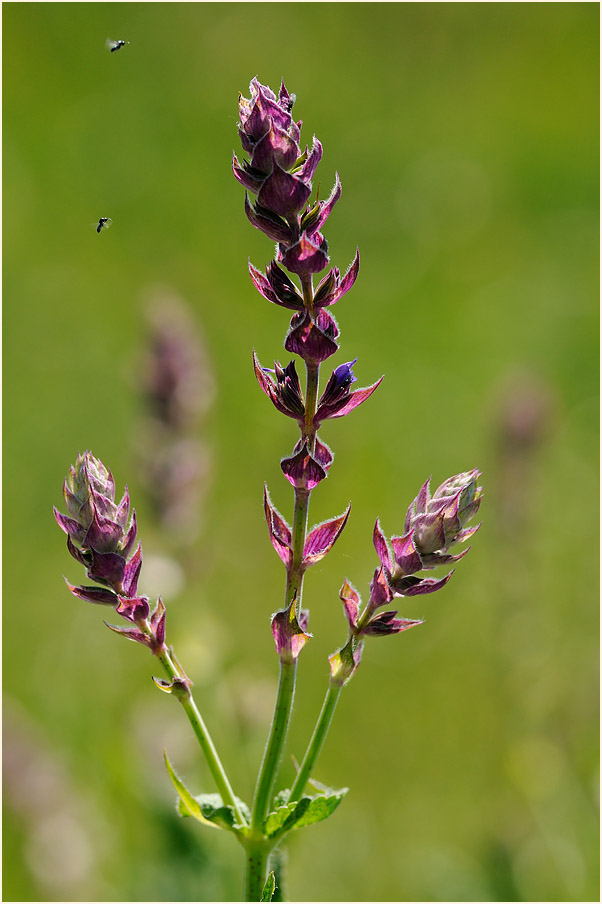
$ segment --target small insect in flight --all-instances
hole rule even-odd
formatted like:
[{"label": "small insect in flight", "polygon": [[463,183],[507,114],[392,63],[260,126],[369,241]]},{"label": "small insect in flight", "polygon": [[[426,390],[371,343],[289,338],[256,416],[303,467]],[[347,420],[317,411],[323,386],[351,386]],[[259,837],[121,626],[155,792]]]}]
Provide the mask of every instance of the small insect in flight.
[{"label": "small insect in flight", "polygon": [[132,43],[121,39],[115,40],[108,38],[106,42],[106,46],[110,51],[112,53],[120,49],[125,45]]},{"label": "small insect in flight", "polygon": [[112,219],[107,217],[100,217],[96,229],[97,233],[100,233],[104,229],[106,229],[110,227],[112,223]]}]

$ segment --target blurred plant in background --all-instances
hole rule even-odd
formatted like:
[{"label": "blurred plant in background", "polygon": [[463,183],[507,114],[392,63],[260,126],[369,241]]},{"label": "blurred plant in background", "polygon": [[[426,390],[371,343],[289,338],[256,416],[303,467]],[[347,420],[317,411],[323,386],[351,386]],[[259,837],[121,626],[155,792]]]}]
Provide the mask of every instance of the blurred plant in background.
[{"label": "blurred plant in background", "polygon": [[210,452],[203,435],[206,418],[215,400],[215,383],[208,355],[199,327],[187,305],[172,290],[155,289],[145,307],[147,326],[147,347],[139,369],[139,389],[146,414],[142,427],[136,431],[136,463],[141,469],[140,482],[148,494],[155,514],[166,541],[176,550],[197,543],[203,521],[203,505],[210,473]]}]

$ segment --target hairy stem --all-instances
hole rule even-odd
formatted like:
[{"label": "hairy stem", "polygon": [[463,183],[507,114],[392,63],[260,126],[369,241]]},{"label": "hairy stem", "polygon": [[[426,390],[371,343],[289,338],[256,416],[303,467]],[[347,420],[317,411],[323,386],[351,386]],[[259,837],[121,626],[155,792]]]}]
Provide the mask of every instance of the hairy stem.
[{"label": "hairy stem", "polygon": [[260,902],[267,875],[270,847],[262,840],[252,841],[248,842],[246,846],[245,896],[244,900],[248,902]]},{"label": "hairy stem", "polygon": [[281,659],[278,691],[272,723],[257,783],[252,815],[252,832],[259,834],[263,823],[268,813],[272,791],[281,757],[290,719],[294,697],[296,673],[296,661],[288,661]]},{"label": "hairy stem", "polygon": [[309,779],[324,744],[338,701],[342,688],[341,684],[331,682],[328,689],[324,702],[310,741],[289,797],[289,801],[298,801],[302,794]]}]

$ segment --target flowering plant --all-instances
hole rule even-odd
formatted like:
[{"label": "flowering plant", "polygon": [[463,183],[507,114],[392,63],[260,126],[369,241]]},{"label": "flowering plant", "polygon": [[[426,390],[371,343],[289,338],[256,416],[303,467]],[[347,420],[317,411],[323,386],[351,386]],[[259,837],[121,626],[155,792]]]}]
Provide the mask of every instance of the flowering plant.
[{"label": "flowering plant", "polygon": [[324,743],[341,691],[358,669],[366,638],[402,633],[423,621],[399,616],[390,606],[395,599],[437,592],[447,584],[453,572],[434,578],[422,573],[461,560],[469,548],[453,553],[453,547],[471,537],[480,526],[467,526],[481,505],[480,471],[474,469],[445,480],[431,495],[428,479],[407,510],[401,535],[386,536],[377,520],[372,537],[378,560],[364,605],[358,591],[346,578],[339,592],[348,629],[344,643],[329,657],[330,675],[325,700],[292,787],[275,790],[293,705],[299,655],[312,635],[308,632],[309,612],[304,606],[304,573],[327,555],[345,528],[351,509],[309,528],[309,506],[312,493],[328,475],[334,453],[317,435],[322,422],[347,415],[368,399],[381,383],[382,378],[363,388],[354,388],[356,359],[335,366],[320,393],[320,366],[339,350],[340,329],[329,309],[351,289],[359,273],[359,251],[345,273],[332,266],[314,287],[314,276],[329,268],[328,245],[322,231],[342,193],[338,174],[328,200],[311,199],[313,178],[322,155],[322,144],[314,137],[311,149],[300,145],[301,124],[291,117],[295,99],[282,84],[277,94],[253,78],[250,99],[239,98],[239,135],[248,159],[232,158],[233,174],[246,190],[245,213],[252,224],[276,243],[275,257],[263,271],[250,264],[250,276],[257,290],[266,300],[293,312],[283,347],[300,358],[306,370],[303,387],[295,361],[266,368],[253,353],[254,372],[260,387],[278,411],[297,422],[300,434],[291,452],[281,460],[282,472],[293,488],[294,504],[290,523],[276,509],[265,486],[264,509],[270,540],[286,571],[284,601],[270,620],[280,671],[275,709],[251,807],[236,796],[191,692],[192,684],[166,639],[166,608],[160,597],[154,605],[137,591],[143,554],[136,542],[137,525],[127,489],[117,503],[112,472],[88,451],[79,456],[63,484],[67,515],[54,510],[57,522],[67,535],[68,552],[85,568],[92,585],[67,586],[80,599],[111,607],[128,625],[107,625],[114,631],[147,647],[162,665],[168,679],[153,679],[160,690],[177,697],[188,717],[206,759],[218,792],[193,795],[176,773],[166,755],[166,765],[178,795],[179,812],[205,825],[231,831],[244,848],[246,859],[245,900],[271,900],[277,883],[269,863],[289,832],[327,818],[338,807],[347,789],[331,789],[312,781],[314,767]]}]

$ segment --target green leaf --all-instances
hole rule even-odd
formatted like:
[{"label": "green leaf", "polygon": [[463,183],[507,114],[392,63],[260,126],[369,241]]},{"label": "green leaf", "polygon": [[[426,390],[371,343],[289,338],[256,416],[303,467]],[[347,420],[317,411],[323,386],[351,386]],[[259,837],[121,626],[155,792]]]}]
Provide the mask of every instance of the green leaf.
[{"label": "green leaf", "polygon": [[206,818],[203,813],[200,803],[194,797],[174,771],[165,750],[164,756],[167,769],[173,784],[179,796],[178,806],[178,810],[182,815],[191,816],[203,824],[213,827],[218,828],[218,824]]},{"label": "green leaf", "polygon": [[[215,825],[230,830],[235,830],[243,827],[237,825],[234,811],[232,807],[228,805],[224,805],[220,794],[202,794],[194,796],[194,801],[199,805],[203,817]],[[251,816],[249,809],[244,802],[237,798],[235,799],[243,816],[250,822]],[[180,799],[178,805],[178,810],[181,815],[185,817],[191,815],[186,804]]]},{"label": "green leaf", "polygon": [[[326,793],[322,793],[312,796],[304,795],[300,801],[283,804],[269,814],[263,826],[266,836],[282,835],[294,828],[298,828],[316,823],[327,818],[338,806],[347,792],[347,788],[336,790],[328,788]],[[283,790],[275,798],[276,802],[282,801],[288,792]]]},{"label": "green leaf", "polygon": [[[295,819],[294,828],[298,828],[322,821],[332,814],[340,804],[348,789],[344,788],[334,792],[327,796],[322,794],[309,798],[310,802],[298,819]],[[301,803],[308,798],[302,798]]]},{"label": "green leaf", "polygon": [[272,835],[280,829],[287,819],[295,810],[297,806],[297,802],[293,802],[290,804],[280,806],[274,811],[269,814],[263,825],[264,832],[268,837]]},{"label": "green leaf", "polygon": [[274,804],[278,807],[287,803],[290,797],[290,789],[286,788],[277,793],[274,798]]},{"label": "green leaf", "polygon": [[275,875],[273,870],[268,876],[264,887],[260,901],[263,902],[271,902],[274,895],[276,888]]}]

